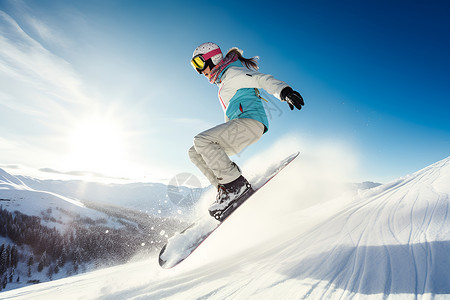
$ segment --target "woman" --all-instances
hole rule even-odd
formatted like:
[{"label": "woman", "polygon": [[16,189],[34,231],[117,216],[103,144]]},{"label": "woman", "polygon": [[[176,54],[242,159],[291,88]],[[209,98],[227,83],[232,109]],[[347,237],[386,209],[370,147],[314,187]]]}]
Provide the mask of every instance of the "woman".
[{"label": "woman", "polygon": [[190,148],[189,155],[191,160],[218,190],[216,201],[210,206],[209,211],[212,216],[218,218],[223,211],[239,197],[251,191],[251,185],[242,175],[238,166],[228,157],[238,153],[248,146],[259,140],[264,133],[268,131],[269,126],[267,116],[260,98],[258,88],[264,89],[282,101],[286,101],[291,109],[296,108],[300,110],[304,104],[301,95],[286,84],[270,75],[259,73],[256,57],[249,59],[242,57],[242,51],[233,47],[224,57],[218,45],[214,43],[208,42],[197,47],[194,52],[191,63],[198,73],[208,78],[210,83],[219,85],[219,100],[225,115],[225,123],[205,131],[194,137],[194,146]]}]

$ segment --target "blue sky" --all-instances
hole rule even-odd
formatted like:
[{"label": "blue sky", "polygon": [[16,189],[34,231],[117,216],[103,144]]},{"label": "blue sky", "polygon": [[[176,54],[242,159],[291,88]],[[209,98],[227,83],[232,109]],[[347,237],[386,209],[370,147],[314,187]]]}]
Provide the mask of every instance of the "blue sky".
[{"label": "blue sky", "polygon": [[271,101],[270,131],[256,144],[245,150],[236,160],[240,163],[287,137],[298,139],[301,153],[318,154],[324,147],[339,154],[334,159],[346,161],[351,157],[356,166],[350,180],[387,181],[413,172],[450,155],[450,57],[450,35],[449,4],[445,1],[246,1],[242,2],[180,1],[0,1],[0,166],[21,173],[27,168],[54,172],[88,171],[116,177],[131,177],[137,179],[165,180],[180,172],[197,172],[186,155],[194,135],[223,121],[223,113],[217,99],[217,88],[195,72],[188,62],[196,46],[207,41],[217,42],[224,52],[235,45],[244,50],[244,57],[260,56],[260,70],[288,83],[305,97],[304,110],[291,112],[285,103]]}]

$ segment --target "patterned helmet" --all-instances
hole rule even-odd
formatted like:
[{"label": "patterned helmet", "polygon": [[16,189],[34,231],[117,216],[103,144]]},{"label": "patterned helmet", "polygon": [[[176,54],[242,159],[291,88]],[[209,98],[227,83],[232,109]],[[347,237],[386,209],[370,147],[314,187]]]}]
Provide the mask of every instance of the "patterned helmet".
[{"label": "patterned helmet", "polygon": [[[223,55],[220,48],[217,44],[211,42],[207,42],[200,45],[194,50],[191,63],[196,68],[199,73],[203,70],[208,66],[212,68],[218,64],[223,58]],[[205,64],[202,64],[202,60],[203,62]]]}]

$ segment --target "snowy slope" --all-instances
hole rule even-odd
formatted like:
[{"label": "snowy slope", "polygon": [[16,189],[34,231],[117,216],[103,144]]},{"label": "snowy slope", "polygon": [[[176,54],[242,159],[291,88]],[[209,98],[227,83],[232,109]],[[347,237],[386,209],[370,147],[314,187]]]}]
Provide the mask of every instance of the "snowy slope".
[{"label": "snowy slope", "polygon": [[106,215],[85,207],[79,200],[63,196],[52,192],[34,189],[25,184],[22,180],[0,169],[0,204],[5,209],[12,212],[17,210],[26,215],[42,217],[48,211],[57,222],[53,222],[48,219],[46,225],[51,227],[56,226],[57,228],[68,220],[73,218],[73,216],[80,215],[94,219],[103,218],[107,217]]},{"label": "snowy slope", "polygon": [[450,299],[450,161],[449,157],[411,175],[357,194],[349,195],[304,209],[298,204],[299,209],[281,210],[279,203],[295,196],[300,204],[303,195],[296,190],[293,196],[284,190],[282,199],[271,196],[278,194],[294,172],[299,172],[300,162],[295,163],[266,187],[264,192],[256,195],[244,205],[189,258],[179,266],[171,270],[160,269],[156,258],[7,292],[0,293],[0,299],[195,299],[203,298],[222,299],[323,299],[352,299]]}]

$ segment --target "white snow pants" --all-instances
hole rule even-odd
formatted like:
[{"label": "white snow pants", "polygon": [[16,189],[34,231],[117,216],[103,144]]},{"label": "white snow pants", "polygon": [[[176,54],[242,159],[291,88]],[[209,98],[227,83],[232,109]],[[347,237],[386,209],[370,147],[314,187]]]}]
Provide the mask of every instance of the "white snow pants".
[{"label": "white snow pants", "polygon": [[264,131],[264,125],[260,122],[253,119],[245,118],[240,119],[235,119],[219,125],[203,132],[194,137],[194,146],[189,149],[189,155],[191,160],[209,180],[213,186],[218,186],[218,184],[225,184],[233,181],[241,175],[241,172],[235,163],[230,160],[229,156],[239,153],[246,147],[254,143],[260,139]]}]

